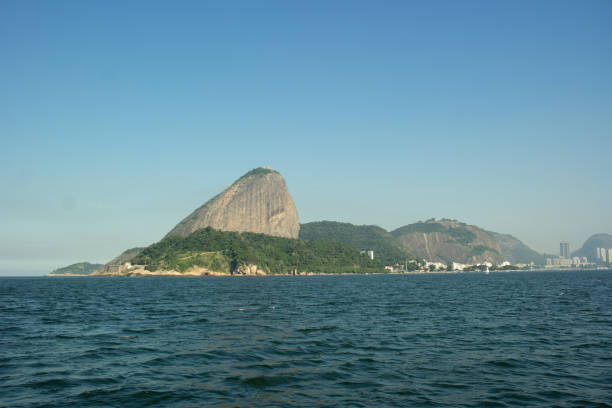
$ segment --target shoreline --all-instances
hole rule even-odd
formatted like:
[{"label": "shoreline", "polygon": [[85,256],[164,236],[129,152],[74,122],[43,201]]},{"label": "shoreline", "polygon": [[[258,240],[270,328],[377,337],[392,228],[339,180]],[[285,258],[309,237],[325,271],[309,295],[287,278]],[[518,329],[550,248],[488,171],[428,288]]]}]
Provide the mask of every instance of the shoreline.
[{"label": "shoreline", "polygon": [[[197,273],[191,272],[181,273],[177,271],[165,271],[162,273],[151,272],[147,273],[111,274],[46,274],[41,276],[50,278],[63,277],[200,277],[204,278],[211,277],[293,277],[316,276],[358,276],[381,275],[448,275],[453,274],[457,275],[464,274],[478,274],[487,275],[487,273],[478,271],[470,271],[466,272],[460,271],[436,271],[432,272],[428,271],[392,272],[379,272],[357,273],[353,272],[339,273],[331,273],[313,272],[294,274],[234,274],[217,272]],[[492,271],[488,274],[500,273],[527,272],[583,271],[601,271],[612,270],[612,268],[603,268],[576,269],[564,268],[556,269],[546,268],[542,268],[527,270],[522,269]]]}]

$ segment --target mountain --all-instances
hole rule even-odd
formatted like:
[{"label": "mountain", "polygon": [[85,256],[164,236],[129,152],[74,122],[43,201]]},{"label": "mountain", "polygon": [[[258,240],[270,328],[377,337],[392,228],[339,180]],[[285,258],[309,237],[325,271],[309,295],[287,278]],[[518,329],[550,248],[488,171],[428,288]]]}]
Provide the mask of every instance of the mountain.
[{"label": "mountain", "polygon": [[136,247],[127,250],[123,252],[118,256],[113,259],[106,264],[102,265],[93,272],[92,275],[104,275],[110,272],[119,270],[120,266],[126,263],[131,262],[133,258],[141,252],[144,248],[140,247]]},{"label": "mountain", "polygon": [[313,240],[339,242],[346,244],[358,250],[373,250],[375,259],[379,260],[386,265],[402,264],[406,258],[411,259],[415,259],[414,255],[407,250],[388,232],[380,227],[372,225],[365,225],[357,226],[349,223],[345,223],[329,221],[321,221],[302,224],[300,228],[299,238],[306,240]]},{"label": "mountain", "polygon": [[87,262],[80,262],[82,263],[77,263],[64,267],[56,269],[47,275],[51,276],[55,276],[66,275],[66,276],[73,275],[88,275],[104,265],[100,264],[94,264]]},{"label": "mountain", "polygon": [[596,248],[612,248],[612,235],[604,233],[599,233],[594,235],[593,235],[586,240],[581,249],[573,252],[571,256],[587,257],[589,261],[595,262],[597,260],[596,253]]},{"label": "mountain", "polygon": [[508,234],[502,234],[495,232],[487,231],[499,244],[506,260],[512,264],[526,264],[533,262],[538,265],[542,265],[546,263],[546,256],[535,251],[513,236]]},{"label": "mountain", "polygon": [[267,167],[259,167],[248,172],[236,181],[227,189],[204,204],[184,219],[169,232],[166,237],[174,235],[186,236],[201,228],[208,227],[224,231],[251,232],[289,238],[297,238],[300,226],[297,211],[284,179],[281,174]]},{"label": "mountain", "polygon": [[504,261],[520,263],[535,262],[541,262],[541,255],[529,248],[520,241],[512,236],[486,231],[476,226],[470,225],[453,220],[445,219],[440,220],[433,219],[423,222],[419,222],[401,227],[391,232],[405,248],[416,255],[430,261],[447,262],[451,261],[469,264],[487,262],[499,264]]},{"label": "mountain", "polygon": [[242,233],[216,230],[207,226],[187,236],[172,235],[140,251],[132,260],[131,264],[106,273],[108,275],[147,275],[151,274],[198,275],[228,275],[232,274],[251,275],[285,274],[310,272],[323,273],[349,273],[384,272],[383,264],[364,255],[345,244],[332,242],[299,240],[247,232]]}]

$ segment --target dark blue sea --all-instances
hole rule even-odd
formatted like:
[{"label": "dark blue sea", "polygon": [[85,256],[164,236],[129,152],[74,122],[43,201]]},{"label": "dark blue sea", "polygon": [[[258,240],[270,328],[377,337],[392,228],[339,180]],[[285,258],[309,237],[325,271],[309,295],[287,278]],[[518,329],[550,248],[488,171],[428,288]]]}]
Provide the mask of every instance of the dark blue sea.
[{"label": "dark blue sea", "polygon": [[0,407],[498,407],[612,407],[612,271],[549,272],[436,275],[185,278],[0,278]]}]

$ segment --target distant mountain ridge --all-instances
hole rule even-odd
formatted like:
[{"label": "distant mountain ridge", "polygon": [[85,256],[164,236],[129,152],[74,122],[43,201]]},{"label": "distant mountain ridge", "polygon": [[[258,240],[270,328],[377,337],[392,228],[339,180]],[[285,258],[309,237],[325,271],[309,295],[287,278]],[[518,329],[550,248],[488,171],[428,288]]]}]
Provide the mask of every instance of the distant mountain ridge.
[{"label": "distant mountain ridge", "polygon": [[545,257],[532,249],[513,236],[485,230],[479,227],[448,219],[432,220],[406,225],[390,232],[378,226],[366,225],[357,226],[349,223],[326,221],[306,223],[301,225],[300,238],[341,242],[349,245],[356,249],[373,249],[376,257],[388,265],[401,264],[405,258],[412,259],[419,258],[431,261],[443,262],[478,263],[487,261],[498,264],[505,261],[515,264],[533,262],[539,264],[545,263]]},{"label": "distant mountain ridge", "polygon": [[573,252],[571,256],[586,257],[593,262],[597,260],[596,253],[596,248],[612,248],[612,235],[605,233],[599,233],[593,235],[587,239],[581,248]]},{"label": "distant mountain ridge", "polygon": [[431,220],[419,222],[401,227],[390,233],[409,251],[430,261],[443,262],[447,263],[451,261],[468,264],[487,262],[498,264],[504,261],[505,257],[501,246],[490,234],[478,227],[453,220]]},{"label": "distant mountain ridge", "polygon": [[521,241],[513,236],[508,234],[503,234],[490,231],[485,231],[489,234],[498,242],[507,261],[513,264],[517,264],[521,263],[526,264],[533,262],[538,265],[542,265],[546,263],[546,255],[538,252],[530,248]]},{"label": "distant mountain ridge", "polygon": [[82,263],[77,263],[64,267],[56,269],[49,273],[48,275],[52,276],[71,275],[90,275],[96,270],[103,266],[102,264],[94,264],[87,262],[80,262]]},{"label": "distant mountain ridge", "polygon": [[424,222],[418,222],[401,227],[391,232],[405,248],[417,256],[422,257],[430,261],[447,262],[451,261],[469,264],[488,262],[496,264],[506,261],[513,263],[528,263],[532,262],[540,264],[545,263],[544,256],[533,250],[513,236],[485,230],[476,226],[449,219],[431,219]]}]

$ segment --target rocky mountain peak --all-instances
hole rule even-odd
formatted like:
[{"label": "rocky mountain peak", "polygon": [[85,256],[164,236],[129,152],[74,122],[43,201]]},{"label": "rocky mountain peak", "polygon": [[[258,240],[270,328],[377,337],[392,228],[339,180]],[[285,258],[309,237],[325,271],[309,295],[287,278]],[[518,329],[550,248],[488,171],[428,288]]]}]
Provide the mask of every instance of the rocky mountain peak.
[{"label": "rocky mountain peak", "polygon": [[299,233],[299,220],[297,211],[284,179],[280,173],[268,167],[259,167],[248,172],[233,183],[230,187],[201,206],[175,226],[166,236],[175,235],[186,236],[200,228],[211,227],[220,230],[229,231],[262,233],[270,235],[291,238],[297,238]]}]

